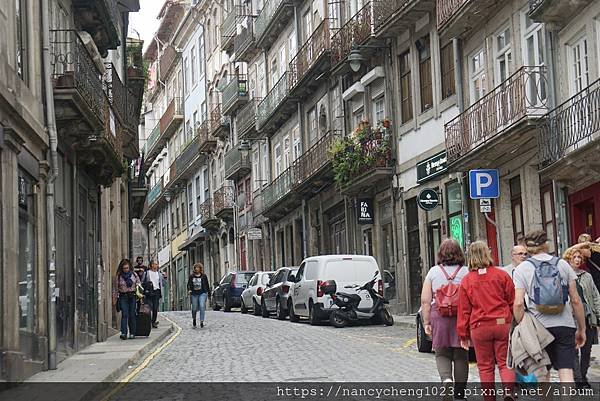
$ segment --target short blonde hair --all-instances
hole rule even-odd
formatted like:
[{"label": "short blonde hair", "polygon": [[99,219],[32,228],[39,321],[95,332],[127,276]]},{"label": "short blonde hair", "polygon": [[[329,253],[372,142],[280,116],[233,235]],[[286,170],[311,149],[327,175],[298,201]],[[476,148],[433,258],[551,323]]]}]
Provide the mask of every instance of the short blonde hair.
[{"label": "short blonde hair", "polygon": [[583,255],[581,251],[581,248],[588,248],[589,250],[589,247],[583,246],[584,247],[579,247],[577,248],[571,247],[566,250],[563,255],[563,259],[569,263],[570,263],[577,253],[583,258]]},{"label": "short blonde hair", "polygon": [[483,241],[476,241],[471,243],[468,250],[468,263],[469,271],[475,271],[479,269],[486,268],[494,265],[490,250],[487,243]]}]

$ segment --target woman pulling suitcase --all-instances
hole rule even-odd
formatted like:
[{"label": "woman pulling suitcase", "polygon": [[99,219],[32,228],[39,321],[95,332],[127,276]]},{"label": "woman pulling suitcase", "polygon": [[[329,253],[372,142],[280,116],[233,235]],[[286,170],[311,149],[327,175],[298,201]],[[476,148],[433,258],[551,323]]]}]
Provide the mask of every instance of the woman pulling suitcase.
[{"label": "woman pulling suitcase", "polygon": [[133,271],[130,261],[127,259],[122,259],[118,267],[117,272],[113,286],[113,303],[121,313],[121,323],[120,327],[121,333],[120,338],[123,340],[135,338],[136,332],[136,290],[140,281],[138,277]]}]

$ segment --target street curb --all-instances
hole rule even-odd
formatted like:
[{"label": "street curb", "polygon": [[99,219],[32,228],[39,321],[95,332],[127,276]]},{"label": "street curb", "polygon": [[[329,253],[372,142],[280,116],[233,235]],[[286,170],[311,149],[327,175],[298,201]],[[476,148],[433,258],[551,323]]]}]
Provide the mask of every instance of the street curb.
[{"label": "street curb", "polygon": [[404,328],[409,328],[416,329],[417,325],[416,326],[416,321],[408,322],[404,320],[407,316],[402,316],[394,315],[394,325],[397,326]]}]

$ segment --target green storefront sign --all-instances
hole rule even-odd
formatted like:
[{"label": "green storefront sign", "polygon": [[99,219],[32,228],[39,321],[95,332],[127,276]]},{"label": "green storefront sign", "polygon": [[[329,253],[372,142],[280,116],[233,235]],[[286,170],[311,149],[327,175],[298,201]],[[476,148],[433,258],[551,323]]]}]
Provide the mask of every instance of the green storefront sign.
[{"label": "green storefront sign", "polygon": [[449,218],[449,230],[450,238],[454,239],[459,242],[460,246],[464,246],[463,235],[463,223],[461,215],[457,215]]}]

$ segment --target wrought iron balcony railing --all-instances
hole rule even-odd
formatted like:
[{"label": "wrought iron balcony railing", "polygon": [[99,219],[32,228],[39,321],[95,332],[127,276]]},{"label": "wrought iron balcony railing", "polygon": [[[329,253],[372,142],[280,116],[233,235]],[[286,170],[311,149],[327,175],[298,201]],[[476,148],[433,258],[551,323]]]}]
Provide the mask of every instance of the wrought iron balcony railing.
[{"label": "wrought iron balcony railing", "polygon": [[237,23],[242,16],[246,14],[245,11],[245,7],[240,5],[235,5],[232,10],[228,13],[222,23],[220,28],[221,40],[221,44],[224,50],[229,50],[234,43],[234,39],[236,35],[236,27]]},{"label": "wrought iron balcony railing", "polygon": [[341,27],[333,36],[331,40],[332,66],[335,66],[344,60],[353,48],[365,43],[373,35],[373,30],[372,7],[371,2],[367,2],[364,6]]},{"label": "wrought iron balcony railing", "polygon": [[230,209],[233,209],[234,205],[234,190],[232,186],[225,185],[216,190],[213,195],[214,203],[214,213],[218,216]]},{"label": "wrought iron balcony railing", "polygon": [[121,15],[118,9],[116,0],[98,0],[94,1],[84,0],[72,0],[72,7],[75,20],[77,21],[80,29],[87,32],[92,36],[101,56],[106,58],[108,49],[115,49],[121,44],[120,40],[119,23],[121,19]]},{"label": "wrought iron balcony railing", "polygon": [[249,173],[251,168],[250,159],[248,150],[244,151],[240,150],[239,146],[235,146],[227,152],[224,159],[225,167],[225,178],[235,180],[240,178]]},{"label": "wrought iron balcony railing", "polygon": [[161,133],[169,137],[183,120],[183,113],[184,115],[182,99],[178,97],[174,97],[171,101],[162,116],[159,123]]},{"label": "wrought iron balcony railing", "polygon": [[324,19],[314,31],[304,44],[298,51],[295,56],[289,64],[290,88],[293,87],[301,81],[304,76],[313,66],[316,61],[326,52],[330,50],[331,40],[329,27],[330,19]]},{"label": "wrought iron balcony railing", "polygon": [[221,137],[225,137],[229,135],[229,122],[230,120],[228,116],[224,116],[221,111],[221,104],[216,104],[212,110],[210,114],[210,128],[212,136]]},{"label": "wrought iron balcony railing", "polygon": [[265,210],[269,209],[290,192],[293,186],[295,173],[295,166],[291,166],[283,172],[265,188],[263,192],[264,208]]},{"label": "wrought iron balcony railing", "polygon": [[447,148],[449,162],[454,162],[479,146],[505,131],[524,119],[538,117],[546,113],[547,88],[545,66],[523,66],[498,86],[488,93],[459,115],[445,125],[446,148]]},{"label": "wrought iron balcony railing", "polygon": [[247,79],[246,75],[235,75],[229,82],[225,88],[224,88],[222,96],[223,114],[228,114],[235,109],[235,106],[241,102],[248,100],[248,94]]},{"label": "wrought iron balcony railing", "polygon": [[125,126],[128,130],[137,132],[140,121],[140,115],[141,99],[136,96],[131,90],[127,90],[127,94],[126,111],[124,123]]},{"label": "wrought iron balcony railing", "polygon": [[270,24],[275,23],[274,18],[278,13],[281,7],[291,4],[291,0],[267,0],[264,5],[261,11],[258,15],[255,22],[255,30],[256,38],[261,38],[268,28]]},{"label": "wrought iron balcony railing", "polygon": [[199,152],[209,152],[216,147],[217,141],[215,137],[211,133],[210,124],[210,120],[206,120],[197,127],[197,135],[199,146]]},{"label": "wrought iron balcony railing", "polygon": [[600,79],[595,82],[545,115],[545,118],[540,120],[538,141],[540,168],[548,167],[562,158],[569,153],[582,147],[594,140],[598,140],[598,135],[600,131]]},{"label": "wrought iron balcony railing", "polygon": [[157,200],[161,193],[163,184],[162,183],[162,178],[161,180],[151,188],[147,195],[147,203],[149,206],[151,205]]},{"label": "wrought iron balcony railing", "polygon": [[254,139],[256,131],[256,122],[257,110],[258,106],[262,99],[258,98],[254,98],[244,105],[236,116],[238,136],[239,139]]},{"label": "wrought iron balcony railing", "polygon": [[154,151],[154,146],[160,136],[160,125],[156,124],[155,128],[153,129],[147,139],[145,147],[146,155],[147,156]]},{"label": "wrought iron balcony railing", "polygon": [[289,94],[289,75],[286,71],[279,79],[263,100],[259,103],[257,111],[257,118],[258,126],[261,128],[281,104]]},{"label": "wrought iron balcony railing", "polygon": [[199,155],[199,142],[197,138],[193,136],[184,144],[182,149],[179,155],[176,160],[175,164],[176,168],[176,177],[179,177],[191,167],[196,159]]},{"label": "wrought iron balcony railing", "polygon": [[213,202],[212,198],[207,198],[200,206],[199,215],[201,219],[202,224],[208,221],[216,219],[215,218],[214,211]]},{"label": "wrought iron balcony railing", "polygon": [[127,90],[123,84],[113,63],[106,63],[106,71],[105,71],[103,83],[113,111],[117,114],[121,121],[125,120],[127,113]]},{"label": "wrought iron balcony railing", "polygon": [[295,161],[296,169],[297,184],[301,184],[307,181],[316,173],[328,163],[331,161],[329,154],[332,145],[336,139],[341,136],[341,132],[337,131],[329,131],[305,152]]},{"label": "wrought iron balcony railing", "polygon": [[437,26],[438,30],[444,26],[447,22],[451,20],[454,15],[459,11],[464,4],[469,2],[473,0],[437,0]]},{"label": "wrought iron balcony railing", "polygon": [[414,0],[373,0],[374,28],[375,31],[380,31],[386,24],[391,17],[396,13],[407,5]]},{"label": "wrought iron balcony railing", "polygon": [[247,27],[242,26],[241,33],[235,36],[234,41],[234,45],[235,61],[240,62],[249,62],[252,58],[258,51],[256,47],[255,36],[253,30],[253,18],[248,16]]},{"label": "wrought iron balcony railing", "polygon": [[102,122],[104,121],[104,110],[105,94],[101,79],[102,75],[87,47],[77,32],[73,30],[51,30],[50,44],[52,75],[55,89],[75,89],[83,101],[96,117]]},{"label": "wrought iron balcony railing", "polygon": [[160,69],[160,79],[165,82],[172,68],[175,64],[175,61],[179,55],[179,54],[173,45],[169,44],[165,48],[161,56],[160,57],[160,61],[159,65]]}]

